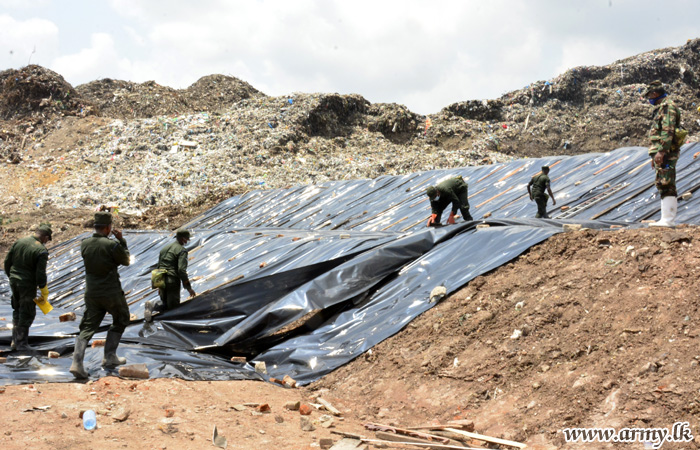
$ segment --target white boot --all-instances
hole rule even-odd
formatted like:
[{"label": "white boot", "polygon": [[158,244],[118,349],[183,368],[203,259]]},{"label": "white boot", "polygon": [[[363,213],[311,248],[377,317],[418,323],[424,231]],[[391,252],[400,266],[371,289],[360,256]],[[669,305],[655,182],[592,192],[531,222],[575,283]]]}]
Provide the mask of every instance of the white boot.
[{"label": "white boot", "polygon": [[672,195],[673,196],[667,196],[661,199],[661,220],[653,223],[649,224],[649,226],[675,227],[675,221],[677,213],[677,200],[676,196]]}]

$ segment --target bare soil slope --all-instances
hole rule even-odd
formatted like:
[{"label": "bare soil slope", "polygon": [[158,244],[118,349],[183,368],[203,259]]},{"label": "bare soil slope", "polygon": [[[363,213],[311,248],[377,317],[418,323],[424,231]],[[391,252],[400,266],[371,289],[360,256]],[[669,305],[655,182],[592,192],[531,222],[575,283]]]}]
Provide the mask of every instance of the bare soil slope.
[{"label": "bare soil slope", "polygon": [[[509,264],[483,276],[409,324],[406,329],[315,384],[310,389],[328,388],[334,396],[343,398],[363,420],[409,426],[461,418],[474,420],[478,432],[552,449],[564,446],[563,427],[670,427],[677,421],[688,421],[695,434],[700,436],[700,381],[698,377],[700,326],[700,281],[700,259],[697,250],[700,228],[688,227],[673,231],[648,229],[615,231],[585,231],[556,235]],[[680,445],[666,443],[663,448],[698,448],[694,442]],[[602,443],[582,448],[607,448]]]}]

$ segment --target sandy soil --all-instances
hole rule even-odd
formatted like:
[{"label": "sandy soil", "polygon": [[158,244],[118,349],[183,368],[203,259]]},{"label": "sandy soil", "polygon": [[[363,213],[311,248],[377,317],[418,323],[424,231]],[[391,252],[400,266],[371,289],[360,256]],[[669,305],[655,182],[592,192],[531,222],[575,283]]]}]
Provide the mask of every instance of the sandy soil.
[{"label": "sandy soil", "polygon": [[[175,379],[131,380],[108,377],[91,383],[41,384],[0,387],[0,420],[3,424],[0,445],[6,449],[64,450],[82,448],[184,450],[206,448],[217,448],[212,442],[214,425],[220,435],[226,438],[229,449],[318,449],[320,440],[324,438],[338,441],[340,436],[331,434],[331,430],[361,432],[362,426],[356,421],[335,417],[330,428],[323,427],[318,420],[329,412],[314,409],[308,417],[315,426],[315,431],[302,431],[300,426],[301,416],[299,412],[285,409],[287,402],[309,403],[308,391],[301,389],[287,389],[266,383],[247,381],[223,382],[187,382]],[[84,430],[80,416],[81,412],[88,409],[96,410],[98,427],[91,431]],[[268,404],[271,412],[263,413],[257,412],[255,407],[247,406],[238,412],[244,403]]]}]

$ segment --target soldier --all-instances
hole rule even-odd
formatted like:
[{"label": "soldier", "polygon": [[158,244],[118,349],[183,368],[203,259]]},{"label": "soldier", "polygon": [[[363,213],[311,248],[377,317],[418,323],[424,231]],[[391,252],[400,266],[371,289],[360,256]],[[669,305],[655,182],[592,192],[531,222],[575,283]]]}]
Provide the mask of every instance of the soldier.
[{"label": "soldier", "polygon": [[[535,218],[549,218],[546,208],[548,198],[552,197],[552,205],[556,205],[556,201],[552,192],[548,175],[550,169],[549,166],[541,166],[541,173],[534,175],[529,182],[527,186],[529,196],[531,201],[534,200],[537,205],[537,213]],[[545,189],[548,192],[549,196],[545,193]]]},{"label": "soldier", "polygon": [[649,225],[651,226],[675,226],[675,220],[677,212],[676,164],[679,157],[680,147],[674,143],[676,129],[680,127],[681,115],[680,110],[668,96],[661,82],[657,80],[649,84],[645,94],[649,102],[656,107],[653,112],[651,128],[649,134],[651,142],[649,153],[652,160],[651,165],[655,172],[655,184],[661,198],[661,220]]},{"label": "soldier", "polygon": [[[86,275],[85,310],[80,325],[80,333],[76,340],[73,361],[69,371],[77,378],[87,378],[88,374],[83,365],[84,355],[88,342],[98,329],[106,313],[112,314],[113,322],[107,334],[102,363],[103,367],[112,367],[126,363],[125,358],[118,357],[116,352],[121,336],[130,320],[130,315],[121,284],[118,269],[119,265],[129,266],[130,262],[130,255],[121,231],[112,228],[112,215],[108,212],[96,212],[94,225],[95,233],[81,243],[81,253],[84,263]],[[115,236],[116,241],[108,238],[111,232]]]},{"label": "soldier", "polygon": [[451,202],[452,208],[446,224],[454,224],[455,213],[459,209],[465,222],[473,220],[469,212],[468,193],[468,186],[461,176],[455,176],[444,181],[435,186],[429,186],[426,191],[430,200],[431,210],[431,214],[427,227],[440,225],[440,222],[442,213]]},{"label": "soldier", "polygon": [[165,282],[165,288],[159,288],[160,301],[152,302],[148,300],[145,304],[144,319],[148,322],[152,321],[153,310],[161,312],[176,308],[180,303],[181,283],[193,298],[196,294],[190,283],[187,272],[188,262],[188,250],[183,246],[189,242],[191,235],[187,229],[179,228],[176,232],[176,240],[161,249],[157,269],[166,269]]},{"label": "soldier", "polygon": [[11,292],[11,305],[13,309],[11,350],[30,351],[32,347],[28,344],[29,330],[36,316],[36,305],[34,301],[38,288],[43,299],[47,301],[49,294],[47,282],[46,268],[49,254],[45,244],[52,239],[52,231],[49,223],[41,223],[35,232],[34,236],[25,237],[18,240],[13,244],[4,261],[4,270],[9,277]]}]

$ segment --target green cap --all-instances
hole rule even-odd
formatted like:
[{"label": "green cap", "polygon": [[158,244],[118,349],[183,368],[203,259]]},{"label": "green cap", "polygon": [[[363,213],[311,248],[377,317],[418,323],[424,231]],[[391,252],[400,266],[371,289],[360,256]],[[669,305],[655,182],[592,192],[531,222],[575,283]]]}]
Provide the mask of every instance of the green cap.
[{"label": "green cap", "polygon": [[190,231],[185,228],[178,228],[176,231],[176,238],[185,238],[189,239],[191,236],[191,235]]},{"label": "green cap", "polygon": [[549,171],[550,167],[546,165],[545,165],[541,167],[541,170],[544,171]]},{"label": "green cap", "polygon": [[644,96],[647,97],[652,93],[657,92],[662,94],[666,92],[661,81],[660,80],[656,80],[649,83],[649,84],[645,93]]},{"label": "green cap", "polygon": [[426,195],[427,193],[428,197],[432,199],[433,198],[437,195],[438,191],[437,191],[436,187],[432,186],[428,186],[426,190]]},{"label": "green cap", "polygon": [[45,235],[49,237],[49,241],[52,240],[52,231],[50,223],[44,222],[46,223],[42,223],[38,226],[37,231],[40,232]]},{"label": "green cap", "polygon": [[99,211],[101,212],[96,212],[94,218],[94,224],[97,225],[111,225],[112,223],[112,214],[109,212],[103,211]]}]

